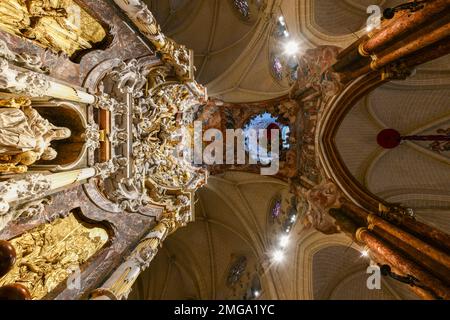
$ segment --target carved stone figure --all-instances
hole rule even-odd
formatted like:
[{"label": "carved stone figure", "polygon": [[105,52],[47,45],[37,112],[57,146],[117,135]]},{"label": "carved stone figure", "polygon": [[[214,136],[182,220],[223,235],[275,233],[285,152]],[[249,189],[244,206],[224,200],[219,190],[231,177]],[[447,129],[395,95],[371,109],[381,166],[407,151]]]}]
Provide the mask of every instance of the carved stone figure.
[{"label": "carved stone figure", "polygon": [[328,214],[328,210],[334,208],[341,208],[342,195],[337,186],[331,181],[328,180],[305,192],[307,200],[310,206],[310,210],[306,213],[306,218],[304,222],[307,226],[312,226],[317,230],[325,234],[332,234],[340,232],[334,222],[334,219]]},{"label": "carved stone figure", "polygon": [[13,166],[16,166],[16,170],[20,172],[24,170],[23,166],[27,167],[39,160],[52,160],[57,157],[57,153],[50,145],[52,141],[66,139],[70,137],[71,133],[69,129],[52,125],[49,121],[43,118],[36,110],[31,107],[31,101],[27,99],[19,98],[10,100],[0,100],[0,117],[0,163],[7,166],[0,167],[0,171],[7,172],[15,171]]},{"label": "carved stone figure", "polygon": [[298,79],[291,90],[291,97],[298,97],[312,89],[312,91],[318,93],[323,98],[328,98],[334,95],[339,89],[339,82],[337,76],[327,69],[335,62],[335,58],[339,52],[339,48],[332,46],[322,46],[317,48],[306,51],[299,61],[298,74]]}]

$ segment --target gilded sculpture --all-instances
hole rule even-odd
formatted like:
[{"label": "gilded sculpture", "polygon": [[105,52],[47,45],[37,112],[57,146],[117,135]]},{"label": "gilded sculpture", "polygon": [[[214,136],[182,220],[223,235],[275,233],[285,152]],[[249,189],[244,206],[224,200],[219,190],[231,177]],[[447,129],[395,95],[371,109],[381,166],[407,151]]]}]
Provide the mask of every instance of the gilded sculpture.
[{"label": "gilded sculpture", "polygon": [[43,46],[57,52],[63,52],[69,56],[73,56],[76,53],[81,50],[91,49],[95,44],[102,42],[106,35],[104,28],[92,17],[72,0],[4,0],[0,2],[0,29],[16,35],[24,37],[31,40],[35,40]]},{"label": "gilded sculpture", "polygon": [[[185,205],[177,205],[182,199],[174,195],[172,191],[188,192],[195,188],[200,187],[206,179],[205,172],[179,157],[175,156],[175,152],[179,143],[179,131],[186,123],[184,115],[199,101],[199,97],[188,88],[187,84],[164,80],[174,72],[169,68],[162,66],[148,68],[148,61],[144,58],[139,60],[131,60],[127,63],[121,64],[109,73],[117,91],[120,95],[131,94],[135,105],[127,111],[133,116],[132,130],[124,132],[125,128],[115,125],[108,137],[110,141],[114,137],[123,137],[112,144],[117,147],[131,139],[132,145],[131,153],[124,154],[114,154],[108,165],[104,165],[98,170],[106,173],[112,183],[107,190],[103,190],[109,199],[119,205],[121,209],[133,212],[144,210],[147,205],[161,205],[167,208],[178,207],[184,209]],[[113,116],[123,116],[123,110],[110,106]],[[105,108],[103,101],[99,99],[99,108]],[[183,120],[178,116],[183,113]],[[187,203],[191,204],[189,196]],[[124,170],[129,166],[131,170]],[[104,92],[101,97],[106,97]]]},{"label": "gilded sculpture", "polygon": [[15,283],[23,285],[29,290],[33,299],[42,299],[64,281],[68,278],[72,271],[80,268],[83,264],[106,244],[109,238],[107,231],[102,228],[89,225],[77,219],[73,212],[67,217],[58,219],[53,222],[38,227],[10,241],[17,253],[17,260],[13,268],[7,275],[0,279],[0,287]]},{"label": "gilded sculpture", "polygon": [[27,172],[29,166],[40,160],[54,160],[57,156],[57,151],[51,147],[51,142],[55,140],[61,140],[69,138],[72,134],[68,128],[55,126],[41,116],[36,110],[32,108],[30,99],[24,98],[14,98],[7,100],[0,100],[0,172],[19,173]]}]

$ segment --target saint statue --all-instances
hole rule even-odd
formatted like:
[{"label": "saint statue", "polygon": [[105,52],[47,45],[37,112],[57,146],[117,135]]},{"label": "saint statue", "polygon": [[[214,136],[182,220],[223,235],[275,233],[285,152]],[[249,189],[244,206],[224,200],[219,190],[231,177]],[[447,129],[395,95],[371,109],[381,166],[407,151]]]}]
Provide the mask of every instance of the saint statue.
[{"label": "saint statue", "polygon": [[71,136],[71,131],[67,128],[55,126],[41,116],[36,110],[31,107],[31,100],[24,98],[17,98],[9,100],[0,100],[0,172],[23,173],[27,171],[27,167],[39,160],[44,160],[48,161],[53,160],[57,157],[57,152],[51,146],[51,141],[67,139]]}]

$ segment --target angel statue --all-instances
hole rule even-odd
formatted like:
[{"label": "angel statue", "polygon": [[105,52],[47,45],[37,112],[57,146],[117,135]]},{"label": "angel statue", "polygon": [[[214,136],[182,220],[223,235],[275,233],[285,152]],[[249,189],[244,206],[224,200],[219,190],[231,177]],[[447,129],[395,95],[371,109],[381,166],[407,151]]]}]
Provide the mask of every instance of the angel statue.
[{"label": "angel statue", "polygon": [[15,98],[7,100],[0,100],[0,172],[7,173],[23,173],[27,171],[29,166],[40,160],[44,160],[48,161],[53,160],[57,157],[57,151],[51,147],[51,141],[67,139],[71,136],[71,131],[67,128],[55,126],[41,116],[36,110],[31,107],[31,100],[24,98]]}]

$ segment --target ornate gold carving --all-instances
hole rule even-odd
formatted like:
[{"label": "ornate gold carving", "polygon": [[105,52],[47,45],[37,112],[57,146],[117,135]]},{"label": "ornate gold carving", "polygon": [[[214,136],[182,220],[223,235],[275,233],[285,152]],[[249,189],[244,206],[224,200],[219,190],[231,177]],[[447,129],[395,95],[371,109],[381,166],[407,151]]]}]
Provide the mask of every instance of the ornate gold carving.
[{"label": "ornate gold carving", "polygon": [[46,192],[50,190],[52,184],[50,180],[48,180],[46,176],[39,174],[35,174],[31,175],[26,175],[24,179],[16,181],[12,179],[0,183],[0,232],[7,223],[13,219],[13,214],[10,210],[9,202],[19,199],[23,202],[29,200],[35,199],[44,196]]},{"label": "ornate gold carving", "polygon": [[378,217],[378,216],[374,214],[371,214],[367,216],[367,221],[369,225],[374,223],[374,222]]},{"label": "ornate gold carving", "polygon": [[[18,165],[16,161],[15,163],[1,164],[0,162],[0,172],[5,173],[9,173],[20,174],[25,173],[29,170],[28,169],[26,165]],[[11,161],[10,159],[7,160]]]},{"label": "ornate gold carving", "polygon": [[367,228],[359,228],[356,232],[356,240],[361,243],[365,243],[364,242],[362,239],[362,234],[369,231]]},{"label": "ornate gold carving", "polygon": [[10,33],[30,39],[35,40],[45,47],[49,48],[56,52],[63,52],[72,57],[78,51],[92,48],[94,44],[101,42],[106,36],[106,32],[102,26],[84,10],[72,0],[4,0],[0,2],[0,28]]},{"label": "ornate gold carving", "polygon": [[381,76],[382,80],[405,80],[412,75],[413,71],[409,68],[404,65],[404,63],[394,63],[392,64],[387,66],[382,69],[382,71]]},{"label": "ornate gold carving", "polygon": [[370,53],[366,51],[364,47],[367,44],[365,42],[361,43],[358,47],[358,51],[361,56],[366,57],[370,57]]},{"label": "ornate gold carving", "polygon": [[415,214],[413,209],[404,207],[398,204],[392,204],[388,206],[383,205],[385,204],[379,203],[379,213],[380,217],[388,221],[396,223],[400,223],[405,219],[415,219]]},{"label": "ornate gold carving", "polygon": [[100,146],[100,142],[104,142],[105,140],[105,132],[104,130],[100,130],[99,125],[94,122],[91,122],[91,123],[87,125],[85,133],[82,136],[85,140],[87,148],[91,149],[92,150],[98,149]]},{"label": "ornate gold carving", "polygon": [[26,107],[31,105],[31,100],[27,98],[23,97],[17,97],[19,98],[4,99],[0,99],[0,107],[7,108],[17,108]]},{"label": "ornate gold carving", "polygon": [[378,60],[376,59],[372,59],[371,64],[370,62],[370,66],[371,70],[376,71],[379,69],[378,64]]},{"label": "ornate gold carving", "polygon": [[150,40],[162,57],[163,61],[174,68],[177,75],[181,80],[193,80],[194,75],[193,56],[192,52],[184,46],[178,44],[163,34],[159,25],[145,3],[140,0],[113,0],[127,15],[145,36]]},{"label": "ornate gold carving", "polygon": [[107,243],[109,237],[105,229],[93,226],[78,220],[72,212],[68,217],[58,219],[51,223],[40,226],[10,241],[17,251],[17,261],[13,269],[4,277],[0,281],[0,286],[16,283],[22,284],[30,290],[33,299],[41,299],[53,290],[60,284],[65,281],[72,272],[81,266]]},{"label": "ornate gold carving", "polygon": [[377,220],[378,216],[374,214],[371,214],[367,216],[367,221],[368,225],[367,229],[372,231],[373,229],[374,231],[375,226],[376,218]]},{"label": "ornate gold carving", "polygon": [[[183,83],[176,81],[166,81],[166,78],[173,77],[173,70],[166,66],[148,67],[146,59],[140,59],[121,64],[107,75],[106,81],[113,81],[116,95],[120,97],[129,94],[133,97],[132,102],[129,106],[125,106],[103,93],[97,107],[110,110],[112,114],[111,119],[122,117],[132,117],[132,128],[121,126],[115,120],[107,139],[111,142],[113,153],[113,159],[108,163],[95,167],[102,178],[110,177],[111,183],[104,191],[108,198],[122,209],[133,212],[138,212],[151,204],[162,206],[171,212],[184,212],[184,208],[190,205],[190,191],[200,187],[206,181],[206,175],[204,171],[193,166],[183,158],[174,156],[179,140],[180,129],[186,124],[186,116],[196,104],[199,104],[204,95],[197,96],[197,89],[194,93],[190,87]],[[118,147],[128,143],[132,146],[129,152],[116,151],[124,149]],[[180,120],[179,114],[183,115]]]},{"label": "ornate gold carving", "polygon": [[6,90],[8,91],[33,97],[41,97],[45,96],[51,86],[50,82],[44,75],[40,73],[14,70],[9,62],[5,59],[0,57],[0,89]]}]

